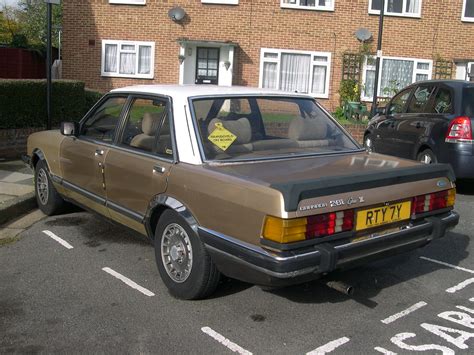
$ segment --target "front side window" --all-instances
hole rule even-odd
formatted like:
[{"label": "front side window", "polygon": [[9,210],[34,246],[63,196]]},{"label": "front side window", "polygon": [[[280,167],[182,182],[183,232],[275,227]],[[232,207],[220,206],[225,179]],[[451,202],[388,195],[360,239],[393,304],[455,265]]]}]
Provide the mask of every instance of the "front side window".
[{"label": "front side window", "polygon": [[102,76],[139,78],[152,79],[154,75],[154,42],[140,42],[118,41],[104,40],[102,43]]},{"label": "front side window", "polygon": [[[386,0],[385,5],[384,14],[387,15],[397,16],[414,17],[421,17],[421,12],[422,0]],[[369,13],[374,14],[379,14],[382,6],[382,0],[369,0]]]},{"label": "front side window", "polygon": [[390,115],[404,113],[405,111],[406,104],[410,96],[411,92],[412,89],[407,89],[396,95],[392,100],[388,108],[387,113]]},{"label": "front side window", "polygon": [[[311,98],[250,96],[249,97],[233,98],[217,97],[219,98],[193,99],[192,106],[206,160],[251,160],[268,159],[282,157],[332,153],[360,149]],[[232,104],[236,102],[252,107],[251,111],[239,104]]]},{"label": "front side window", "polygon": [[474,22],[474,0],[463,0],[462,19],[463,21],[470,22]]},{"label": "front side window", "polygon": [[330,11],[334,11],[334,0],[281,0],[281,7],[288,8],[298,8],[310,10]]},{"label": "front side window", "polygon": [[262,49],[261,53],[260,76],[260,87],[264,88],[275,89],[291,92],[309,93],[319,98],[329,98],[329,79],[331,54],[327,52],[309,52],[289,51],[274,49]]},{"label": "front side window", "polygon": [[123,107],[126,101],[126,97],[112,97],[105,100],[83,124],[81,132],[81,136],[100,141],[111,143],[113,142]]},{"label": "front side window", "polygon": [[133,102],[128,114],[124,131],[121,140],[121,144],[132,148],[147,152],[154,152],[156,145],[156,138],[159,131],[163,124],[164,118],[167,114],[167,101],[162,99],[141,99],[137,98]]},{"label": "front side window", "polygon": [[407,113],[425,113],[429,110],[428,106],[427,106],[435,89],[435,86],[418,86],[414,92],[407,109]]},{"label": "front side window", "polygon": [[[381,70],[379,80],[378,96],[389,97],[403,88],[415,82],[431,79],[432,71],[432,60],[427,60],[404,58],[382,57]],[[373,95],[375,78],[375,57],[369,57],[365,60],[363,77],[364,87],[362,98],[364,100],[371,100]]]}]

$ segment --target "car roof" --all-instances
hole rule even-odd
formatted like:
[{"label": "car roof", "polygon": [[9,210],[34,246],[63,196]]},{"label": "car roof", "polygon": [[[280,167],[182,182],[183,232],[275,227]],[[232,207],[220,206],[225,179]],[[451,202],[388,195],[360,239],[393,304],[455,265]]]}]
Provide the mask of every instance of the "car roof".
[{"label": "car roof", "polygon": [[235,86],[200,85],[194,85],[138,85],[125,87],[112,90],[113,93],[133,93],[156,94],[174,97],[179,96],[179,97],[208,96],[248,95],[271,95],[298,96],[312,98],[312,96],[304,93],[290,92],[268,89],[251,87]]}]

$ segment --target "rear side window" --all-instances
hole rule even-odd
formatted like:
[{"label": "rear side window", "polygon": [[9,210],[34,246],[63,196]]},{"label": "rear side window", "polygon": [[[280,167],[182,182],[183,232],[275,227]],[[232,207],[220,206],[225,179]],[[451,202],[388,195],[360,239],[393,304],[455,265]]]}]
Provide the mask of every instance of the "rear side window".
[{"label": "rear side window", "polygon": [[464,115],[471,117],[474,117],[474,87],[468,87],[463,89],[463,109]]},{"label": "rear side window", "polygon": [[450,90],[446,88],[440,88],[437,93],[434,100],[432,107],[430,107],[430,113],[445,114],[453,113],[453,99],[452,94]]},{"label": "rear side window", "polygon": [[431,98],[434,91],[435,87],[431,86],[420,86],[416,88],[416,89],[412,97],[408,106],[407,113],[422,113],[427,112],[427,105]]},{"label": "rear side window", "polygon": [[410,95],[412,89],[411,88],[401,92],[393,98],[387,111],[389,115],[398,114],[404,112],[406,104]]}]

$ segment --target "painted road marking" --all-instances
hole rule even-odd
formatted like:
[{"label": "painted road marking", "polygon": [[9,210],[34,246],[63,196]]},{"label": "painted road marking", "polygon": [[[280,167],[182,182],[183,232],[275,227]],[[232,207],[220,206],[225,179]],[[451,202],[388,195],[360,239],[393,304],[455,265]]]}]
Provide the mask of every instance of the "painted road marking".
[{"label": "painted road marking", "polygon": [[467,286],[473,283],[474,283],[474,278],[470,278],[462,282],[457,285],[447,289],[446,292],[450,293],[454,293],[460,290],[461,290]]},{"label": "painted road marking", "polygon": [[211,337],[221,344],[226,347],[232,351],[237,353],[239,354],[252,355],[252,353],[247,350],[244,349],[238,345],[232,342],[231,341],[215,331],[209,327],[206,326],[201,328],[202,332],[203,332]]},{"label": "painted road marking", "polygon": [[63,246],[68,249],[73,249],[73,246],[67,242],[56,235],[52,232],[48,230],[44,230],[43,233],[47,235],[51,238],[58,242],[59,243]]},{"label": "painted road marking", "polygon": [[149,290],[139,285],[130,279],[119,273],[108,267],[105,267],[101,269],[106,272],[120,280],[132,288],[135,289],[149,297],[154,296],[155,296],[155,294]]},{"label": "painted road marking", "polygon": [[435,263],[446,266],[452,268],[462,271],[468,272],[469,273],[474,274],[474,270],[472,270],[454,265],[441,261],[436,260],[421,256],[420,259],[421,259]]},{"label": "painted road marking", "polygon": [[319,347],[314,350],[307,353],[306,355],[321,355],[326,354],[331,352],[337,348],[350,341],[350,339],[346,337],[342,337],[342,338],[337,339],[330,342],[324,345]]},{"label": "painted road marking", "polygon": [[380,321],[385,324],[389,324],[397,320],[398,319],[403,317],[427,305],[427,303],[423,301],[421,301],[406,309],[393,315],[384,319]]},{"label": "painted road marking", "polygon": [[373,349],[383,354],[388,355],[397,355],[397,353],[393,352],[381,347],[376,347]]}]

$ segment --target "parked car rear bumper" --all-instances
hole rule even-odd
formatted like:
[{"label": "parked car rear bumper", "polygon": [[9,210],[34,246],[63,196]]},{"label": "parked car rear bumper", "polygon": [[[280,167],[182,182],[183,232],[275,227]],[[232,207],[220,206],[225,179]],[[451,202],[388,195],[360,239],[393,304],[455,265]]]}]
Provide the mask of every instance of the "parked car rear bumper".
[{"label": "parked car rear bumper", "polygon": [[459,220],[459,215],[452,210],[441,215],[428,217],[406,229],[392,233],[357,242],[334,246],[327,243],[319,244],[304,250],[281,252],[274,252],[249,244],[244,244],[235,239],[207,229],[199,227],[199,235],[220,271],[227,276],[251,283],[266,286],[284,286],[316,279],[334,270],[348,268],[423,246],[433,240],[444,236],[447,230],[456,226]]},{"label": "parked car rear bumper", "polygon": [[452,167],[454,172],[457,179],[461,179],[474,178],[474,144],[446,143],[445,146],[446,149],[443,149],[441,154],[438,160],[443,163],[449,163]]}]

